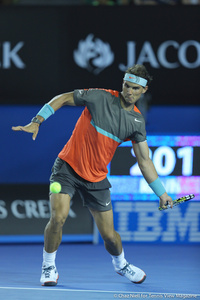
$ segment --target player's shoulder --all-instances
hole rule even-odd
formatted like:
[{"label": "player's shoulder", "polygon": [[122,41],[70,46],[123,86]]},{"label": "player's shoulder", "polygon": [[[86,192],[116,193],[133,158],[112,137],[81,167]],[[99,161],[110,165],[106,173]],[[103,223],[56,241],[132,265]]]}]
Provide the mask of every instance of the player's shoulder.
[{"label": "player's shoulder", "polygon": [[139,109],[138,109],[136,105],[134,105],[134,107],[132,111],[133,115],[137,117],[139,119],[144,120],[144,118],[142,114]]},{"label": "player's shoulder", "polygon": [[119,92],[115,90],[109,89],[101,89],[102,91],[116,97],[119,97]]},{"label": "player's shoulder", "polygon": [[119,91],[114,90],[110,89],[100,88],[91,88],[87,91],[91,91],[101,94],[105,94],[117,97],[119,97]]},{"label": "player's shoulder", "polygon": [[100,93],[104,94],[113,95],[111,96],[119,97],[119,91],[114,90],[110,89],[100,88],[90,88],[86,89],[78,89],[73,92],[80,94],[78,95],[91,94],[89,93],[94,94],[92,93],[102,94]]},{"label": "player's shoulder", "polygon": [[145,126],[145,120],[143,116],[136,106],[130,111],[132,116],[132,122],[133,120],[135,124],[136,122],[138,126],[141,125]]}]

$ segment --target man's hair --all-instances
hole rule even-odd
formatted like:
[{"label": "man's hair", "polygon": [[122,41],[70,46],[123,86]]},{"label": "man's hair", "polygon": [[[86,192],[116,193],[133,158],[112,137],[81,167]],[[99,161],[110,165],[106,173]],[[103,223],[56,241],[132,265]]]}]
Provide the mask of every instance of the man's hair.
[{"label": "man's hair", "polygon": [[135,75],[143,78],[147,80],[147,85],[149,85],[153,79],[152,75],[151,77],[147,70],[145,66],[143,65],[142,65],[137,64],[127,69],[125,73],[127,73]]}]

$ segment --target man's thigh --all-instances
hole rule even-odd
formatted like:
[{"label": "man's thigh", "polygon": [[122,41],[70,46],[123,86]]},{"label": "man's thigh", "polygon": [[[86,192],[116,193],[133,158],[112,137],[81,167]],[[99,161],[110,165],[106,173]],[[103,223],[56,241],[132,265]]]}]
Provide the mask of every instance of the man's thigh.
[{"label": "man's thigh", "polygon": [[99,189],[94,190],[82,189],[78,190],[79,193],[83,201],[83,205],[87,207],[92,210],[102,212],[108,211],[112,209],[112,206],[110,194],[110,190],[107,188],[105,189],[97,190]]},{"label": "man's thigh", "polygon": [[51,194],[50,196],[51,214],[52,217],[58,216],[67,217],[69,212],[70,206],[70,202],[71,198],[68,194],[64,194],[60,193],[58,194]]},{"label": "man's thigh", "polygon": [[113,210],[111,209],[107,211],[98,211],[91,209],[89,209],[93,217],[99,231],[102,237],[104,237],[108,236],[113,235],[114,231],[115,231],[114,229],[113,214]]}]

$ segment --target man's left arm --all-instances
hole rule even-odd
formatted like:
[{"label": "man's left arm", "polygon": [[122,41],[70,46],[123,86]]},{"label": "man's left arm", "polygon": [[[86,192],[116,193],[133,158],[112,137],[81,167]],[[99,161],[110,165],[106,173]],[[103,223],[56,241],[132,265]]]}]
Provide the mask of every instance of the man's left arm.
[{"label": "man's left arm", "polygon": [[160,207],[165,208],[165,204],[167,203],[172,206],[173,206],[172,199],[167,193],[164,188],[158,176],[157,172],[153,163],[149,156],[149,149],[146,141],[142,142],[141,142],[134,144],[133,142],[133,149],[140,169],[145,179],[154,192],[160,199]]}]

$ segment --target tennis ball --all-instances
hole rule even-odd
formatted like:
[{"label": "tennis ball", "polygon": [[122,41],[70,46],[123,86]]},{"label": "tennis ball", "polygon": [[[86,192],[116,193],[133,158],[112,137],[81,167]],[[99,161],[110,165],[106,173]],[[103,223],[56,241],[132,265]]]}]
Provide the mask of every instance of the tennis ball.
[{"label": "tennis ball", "polygon": [[61,189],[61,184],[57,182],[54,182],[50,184],[50,191],[53,193],[60,193]]}]

